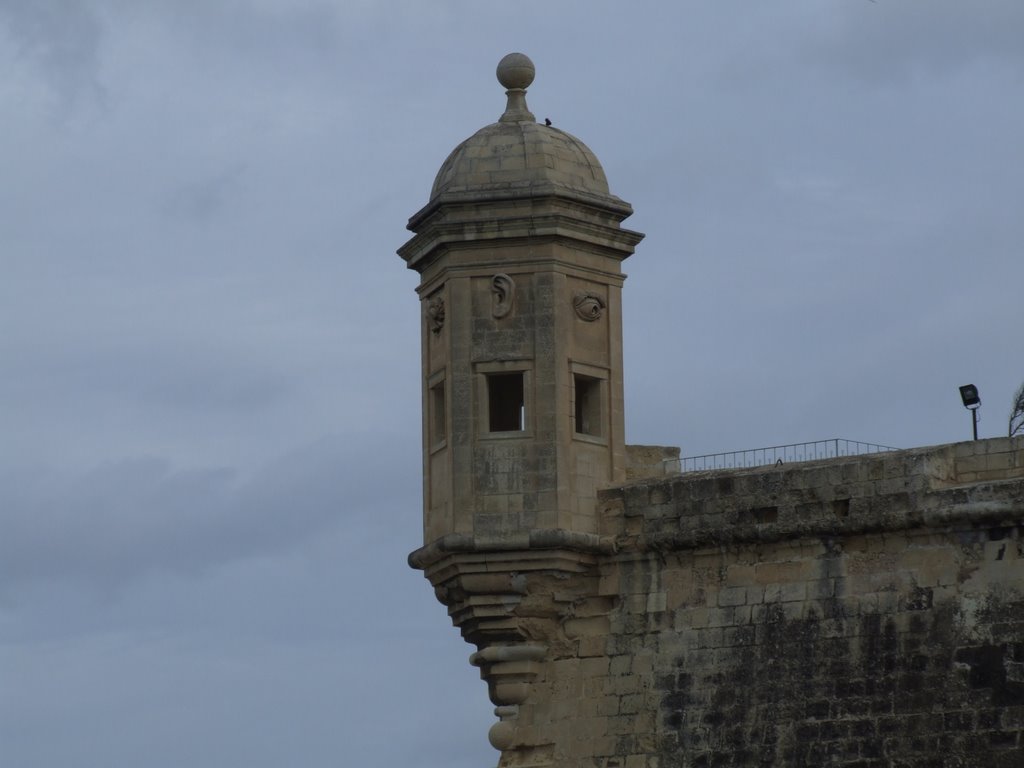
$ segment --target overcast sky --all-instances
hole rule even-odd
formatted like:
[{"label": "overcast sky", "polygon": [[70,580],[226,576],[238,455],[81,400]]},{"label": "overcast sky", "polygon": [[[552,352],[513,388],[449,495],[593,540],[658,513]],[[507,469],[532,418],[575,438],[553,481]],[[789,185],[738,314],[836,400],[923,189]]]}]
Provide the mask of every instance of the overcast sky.
[{"label": "overcast sky", "polygon": [[449,150],[504,110],[494,66],[507,51],[525,51],[537,66],[529,107],[587,143],[602,161],[613,191],[636,208],[626,225],[648,235],[625,267],[626,440],[680,446],[686,455],[837,437],[908,447],[962,440],[971,432],[956,386],[974,382],[982,392],[981,436],[1004,435],[1011,395],[1024,378],[1024,7],[1020,0],[749,0],[745,2],[242,0],[0,0],[0,764],[20,768],[279,768],[286,765],[481,768],[497,763],[485,735],[495,717],[468,653],[422,575],[408,569],[404,556],[421,543],[418,280],[395,254]]}]

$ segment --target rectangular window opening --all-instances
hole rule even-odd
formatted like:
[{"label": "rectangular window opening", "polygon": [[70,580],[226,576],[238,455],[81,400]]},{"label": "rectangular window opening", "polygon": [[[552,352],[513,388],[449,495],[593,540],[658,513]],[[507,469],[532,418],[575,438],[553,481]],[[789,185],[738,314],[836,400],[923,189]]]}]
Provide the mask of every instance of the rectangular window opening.
[{"label": "rectangular window opening", "polygon": [[445,382],[442,380],[430,388],[429,392],[430,408],[430,431],[431,445],[436,446],[445,441],[447,435],[446,424]]},{"label": "rectangular window opening", "polygon": [[486,375],[488,398],[488,431],[493,432],[502,432],[523,431],[525,422],[524,372],[490,374]]},{"label": "rectangular window opening", "polygon": [[580,434],[595,436],[602,436],[601,401],[602,380],[579,374],[574,374],[574,399],[575,431]]}]

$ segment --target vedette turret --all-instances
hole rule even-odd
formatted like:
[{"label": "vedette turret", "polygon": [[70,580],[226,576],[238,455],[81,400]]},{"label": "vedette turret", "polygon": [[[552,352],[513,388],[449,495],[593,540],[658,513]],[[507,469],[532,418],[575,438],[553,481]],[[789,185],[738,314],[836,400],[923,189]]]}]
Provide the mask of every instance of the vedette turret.
[{"label": "vedette turret", "polygon": [[597,487],[624,480],[625,463],[622,380],[621,263],[643,236],[618,226],[633,210],[610,192],[601,163],[584,143],[566,132],[536,122],[526,103],[526,88],[533,81],[534,65],[525,55],[514,53],[503,58],[496,71],[509,99],[500,120],[483,128],[457,146],[438,171],[428,204],[410,219],[408,226],[416,235],[398,252],[421,276],[424,429],[425,545],[451,534],[469,537],[508,537],[542,529],[597,534],[594,501]]},{"label": "vedette turret", "polygon": [[594,577],[590,556],[614,545],[601,533],[596,491],[625,479],[622,350],[621,264],[644,236],[619,226],[633,211],[629,204],[611,194],[601,163],[581,140],[557,128],[538,123],[526,104],[526,90],[534,81],[535,67],[527,56],[516,52],[501,59],[496,74],[508,101],[498,121],[482,128],[456,147],[440,167],[427,204],[407,223],[414,235],[398,252],[420,276],[423,414],[424,546],[409,557],[412,566],[424,569],[466,639],[480,648],[474,659],[488,680],[501,720],[491,735],[499,749],[526,743],[515,710],[528,696],[529,680],[550,653],[552,639],[539,617],[546,612],[556,627],[560,606],[534,607],[528,622],[516,610],[533,590],[530,574],[573,579]]}]

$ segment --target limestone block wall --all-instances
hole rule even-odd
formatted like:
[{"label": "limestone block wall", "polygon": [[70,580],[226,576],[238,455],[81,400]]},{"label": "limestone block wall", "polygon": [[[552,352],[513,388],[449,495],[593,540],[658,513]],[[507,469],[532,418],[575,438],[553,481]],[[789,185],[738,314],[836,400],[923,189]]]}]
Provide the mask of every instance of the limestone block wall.
[{"label": "limestone block wall", "polygon": [[605,568],[599,592],[614,603],[603,650],[591,640],[579,644],[584,712],[594,733],[608,734],[579,765],[631,766],[1022,766],[1024,756],[1024,440],[1002,439],[759,470],[700,473],[613,489],[602,496],[608,532],[620,536],[620,553]]},{"label": "limestone block wall", "polygon": [[[515,747],[504,752],[500,766],[556,765],[595,768],[661,768],[717,766],[822,766],[928,768],[943,766],[1024,766],[1024,439],[1003,439],[781,467],[691,474],[637,482],[601,493],[602,533],[616,538],[617,552],[603,556],[593,592],[564,596],[557,630],[547,630],[548,656],[519,711]],[[546,588],[558,593],[557,579]]]},{"label": "limestone block wall", "polygon": [[627,482],[648,478],[662,478],[672,473],[678,466],[681,450],[677,447],[642,445],[626,445],[626,452],[627,461],[626,474]]}]

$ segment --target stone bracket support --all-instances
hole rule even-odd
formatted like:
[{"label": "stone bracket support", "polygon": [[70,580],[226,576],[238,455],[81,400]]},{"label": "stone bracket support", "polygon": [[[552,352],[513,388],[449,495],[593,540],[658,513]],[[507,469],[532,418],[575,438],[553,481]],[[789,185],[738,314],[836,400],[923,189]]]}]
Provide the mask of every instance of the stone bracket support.
[{"label": "stone bracket support", "polygon": [[490,729],[489,740],[497,750],[525,755],[545,746],[536,740],[529,724],[520,722],[520,705],[529,702],[534,683],[544,674],[546,663],[572,652],[574,640],[565,633],[565,624],[578,605],[597,594],[599,556],[615,551],[612,539],[556,530],[530,531],[513,540],[490,541],[466,536],[447,536],[411,554],[410,565],[423,570],[464,638],[478,647],[469,659],[485,681],[499,721]]},{"label": "stone bracket support", "polygon": [[514,746],[517,734],[516,721],[519,711],[519,705],[528,699],[531,684],[539,672],[548,650],[547,646],[534,643],[526,643],[517,645],[493,645],[471,655],[470,663],[480,668],[482,678],[487,681],[491,700],[496,705],[495,714],[500,719],[489,731],[489,740],[496,749],[504,751]]}]

